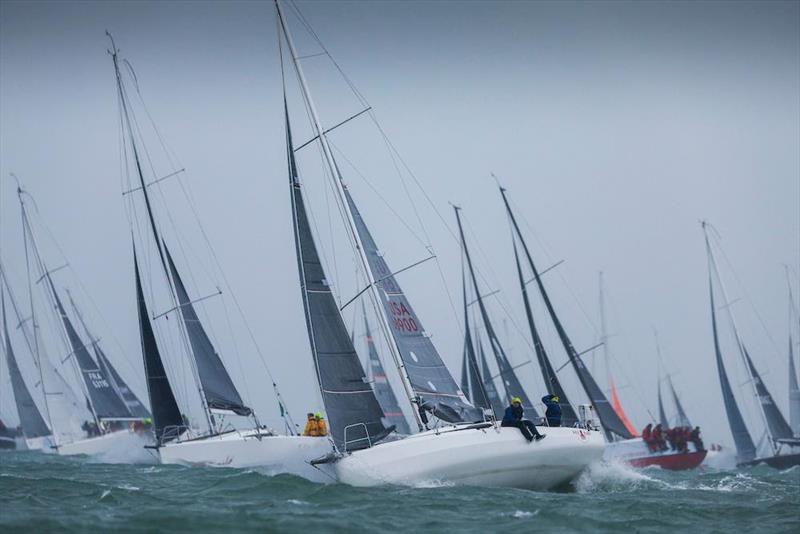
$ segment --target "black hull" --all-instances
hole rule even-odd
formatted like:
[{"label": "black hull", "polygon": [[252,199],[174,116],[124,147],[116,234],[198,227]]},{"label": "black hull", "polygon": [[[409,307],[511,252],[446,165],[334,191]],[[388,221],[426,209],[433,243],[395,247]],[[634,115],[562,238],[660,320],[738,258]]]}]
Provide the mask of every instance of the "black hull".
[{"label": "black hull", "polygon": [[740,467],[748,467],[761,464],[765,464],[776,469],[783,470],[800,465],[800,453],[795,453],[791,454],[779,455],[769,457],[757,458],[751,461],[737,464]]}]

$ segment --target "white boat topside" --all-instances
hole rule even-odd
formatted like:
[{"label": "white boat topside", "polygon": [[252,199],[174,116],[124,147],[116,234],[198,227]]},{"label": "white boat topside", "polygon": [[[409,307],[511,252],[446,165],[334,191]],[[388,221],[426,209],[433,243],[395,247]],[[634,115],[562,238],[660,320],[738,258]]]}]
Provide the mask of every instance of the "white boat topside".
[{"label": "white boat topside", "polygon": [[384,484],[418,485],[434,482],[541,490],[551,489],[572,481],[592,462],[600,460],[605,444],[600,432],[568,427],[542,427],[541,431],[548,437],[540,441],[528,442],[517,428],[503,427],[497,424],[478,429],[473,425],[450,426],[413,435],[405,439],[377,444],[370,448],[350,453],[333,464],[337,477],[341,482],[356,486],[372,486]]}]

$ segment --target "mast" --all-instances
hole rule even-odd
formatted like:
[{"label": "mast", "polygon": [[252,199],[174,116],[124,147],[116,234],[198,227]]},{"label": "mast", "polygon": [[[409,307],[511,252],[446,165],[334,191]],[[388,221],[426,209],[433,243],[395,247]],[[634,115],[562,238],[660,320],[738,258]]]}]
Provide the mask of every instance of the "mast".
[{"label": "mast", "polygon": [[[176,297],[172,280],[163,249],[165,245],[158,231],[148,191],[148,187],[145,181],[128,107],[127,98],[118,62],[118,50],[110,33],[106,32],[111,41],[112,49],[111,54],[114,67],[119,100],[122,111],[125,127],[128,133],[133,154],[140,188],[144,199],[150,228],[158,253],[164,277],[169,288],[168,292],[174,309],[179,310],[181,306]],[[183,343],[189,357],[189,362],[198,391],[201,403],[210,434],[215,433],[215,427],[212,421],[210,409],[207,402],[205,393],[194,356],[186,331],[185,321],[183,327],[179,329]],[[177,313],[179,323],[183,321],[183,313]]]},{"label": "mast", "polygon": [[[346,216],[346,221],[351,243],[356,250],[369,285],[372,304],[378,317],[382,333],[386,339],[393,359],[399,372],[407,397],[412,404],[418,404],[418,400],[414,392],[394,336],[392,335],[388,317],[385,310],[381,304],[375,279],[371,271],[361,238],[356,228],[354,217],[345,196],[345,187],[337,166],[327,139],[326,134],[310,92],[288,25],[285,19],[280,0],[275,0],[275,5],[280,25],[287,43],[294,68],[316,132],[340,203]],[[413,411],[419,430],[425,427],[419,409]]]}]

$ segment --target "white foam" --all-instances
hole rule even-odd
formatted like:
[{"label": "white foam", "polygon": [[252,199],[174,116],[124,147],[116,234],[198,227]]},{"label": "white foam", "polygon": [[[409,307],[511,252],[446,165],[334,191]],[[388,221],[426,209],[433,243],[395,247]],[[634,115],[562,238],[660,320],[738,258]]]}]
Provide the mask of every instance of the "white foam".
[{"label": "white foam", "polygon": [[539,511],[538,509],[532,512],[526,511],[517,510],[511,515],[515,518],[527,518],[532,517],[538,515]]}]

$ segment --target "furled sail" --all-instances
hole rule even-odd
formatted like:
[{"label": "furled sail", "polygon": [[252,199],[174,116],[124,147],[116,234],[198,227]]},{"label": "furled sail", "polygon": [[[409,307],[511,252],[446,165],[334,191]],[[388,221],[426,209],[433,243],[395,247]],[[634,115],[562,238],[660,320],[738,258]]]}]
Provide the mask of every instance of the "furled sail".
[{"label": "furled sail", "polygon": [[668,376],[668,381],[674,402],[676,409],[677,413],[677,417],[676,426],[691,427],[692,425],[680,401],[671,379]]},{"label": "furled sail", "polygon": [[56,305],[56,310],[66,332],[72,352],[69,356],[75,358],[84,381],[95,416],[99,419],[126,419],[131,417],[130,413],[122,400],[112,386],[109,379],[92,358],[86,345],[80,337],[68,316],[49,274],[45,275]]},{"label": "furled sail", "polygon": [[350,451],[366,448],[385,437],[392,431],[393,427],[386,428],[383,423],[383,412],[374,392],[368,383],[325,274],[312,233],[305,207],[301,184],[298,179],[290,128],[287,112],[286,122],[288,163],[296,250],[303,303],[312,354],[332,437],[337,449]]},{"label": "furled sail", "polygon": [[[537,358],[547,392],[558,396],[562,412],[562,426],[574,426],[578,421],[577,415],[569,400],[565,391],[561,384],[559,379],[551,364],[535,324],[527,288],[520,263],[516,242],[512,237],[513,246],[516,266],[526,314]],[[517,233],[517,237],[520,241],[526,254],[530,260],[527,247],[521,235]]]},{"label": "furled sail", "polygon": [[788,439],[793,437],[792,430],[777,406],[755,367],[747,349],[743,346],[744,353],[749,373],[754,383],[757,395],[766,420],[769,433],[773,441],[781,439]]},{"label": "furled sail", "polygon": [[481,364],[482,382],[485,388],[487,396],[490,402],[492,409],[496,415],[500,415],[504,414],[505,404],[497,389],[495,384],[485,356],[485,352],[481,341],[478,337],[477,342],[477,356]]},{"label": "furled sail", "polygon": [[177,270],[170,252],[164,243],[164,247],[183,320],[192,350],[207,406],[211,410],[229,411],[241,416],[248,416],[252,414],[252,410],[244,404],[239,393],[220,358],[205,331],[193,306],[183,282]]},{"label": "furled sail", "polygon": [[156,438],[159,443],[179,436],[180,430],[184,423],[183,418],[169,382],[155,338],[141,284],[138,264],[134,250],[134,259],[138,313],[143,360],[147,386],[152,412],[153,426]]},{"label": "furled sail", "polygon": [[[540,274],[534,264],[527,247],[524,248],[526,255],[540,294],[550,317],[570,361],[577,375],[599,418],[608,440],[612,440],[614,435],[624,439],[629,439],[634,437],[619,417],[596,382],[573,345],[556,313],[544,286]],[[503,188],[501,188],[501,193],[508,213],[517,236],[522,236]]]},{"label": "furled sail", "polygon": [[790,335],[789,340],[789,410],[791,426],[795,436],[800,436],[800,387],[798,384],[797,373],[794,362],[792,337]]},{"label": "furled sail", "polygon": [[510,403],[511,399],[519,396],[523,407],[528,413],[530,418],[535,418],[539,416],[519,380],[503,349],[491,323],[482,297],[479,288],[464,234],[459,213],[459,208],[455,207],[455,211],[463,253],[466,261],[483,324],[499,369],[499,374],[506,391],[506,401]]},{"label": "furled sail", "polygon": [[388,424],[394,426],[398,434],[407,435],[411,433],[407,420],[399,404],[380,360],[376,345],[372,337],[365,310],[363,310],[363,316],[368,355],[369,377],[379,403],[383,411],[385,420]]},{"label": "furled sail", "polygon": [[723,399],[731,431],[737,451],[737,462],[746,462],[754,459],[756,455],[756,449],[742,416],[732,390],[724,364],[719,343],[714,295],[711,276],[709,274],[709,281],[712,327],[716,360]]},{"label": "furled sail", "polygon": [[346,197],[351,212],[373,276],[380,294],[392,334],[398,348],[414,393],[420,398],[420,407],[442,420],[453,423],[479,421],[483,420],[481,412],[469,403],[424,330],[421,322],[396,280],[379,250],[349,191],[345,189]]},{"label": "furled sail", "polygon": [[3,336],[5,353],[13,392],[21,426],[25,437],[30,439],[50,435],[51,433],[32,397],[18,366],[9,335],[7,323],[4,294],[0,286],[0,315],[2,315]]},{"label": "furled sail", "polygon": [[[468,313],[468,307],[466,291],[466,281],[462,274],[462,291],[464,303],[465,332],[464,351],[464,369],[462,370],[466,375],[467,389],[464,389],[464,381],[462,378],[462,388],[465,392],[469,391],[468,395],[471,402],[477,407],[485,409],[493,409],[481,376],[473,345]],[[495,412],[495,416],[502,415]]]}]

